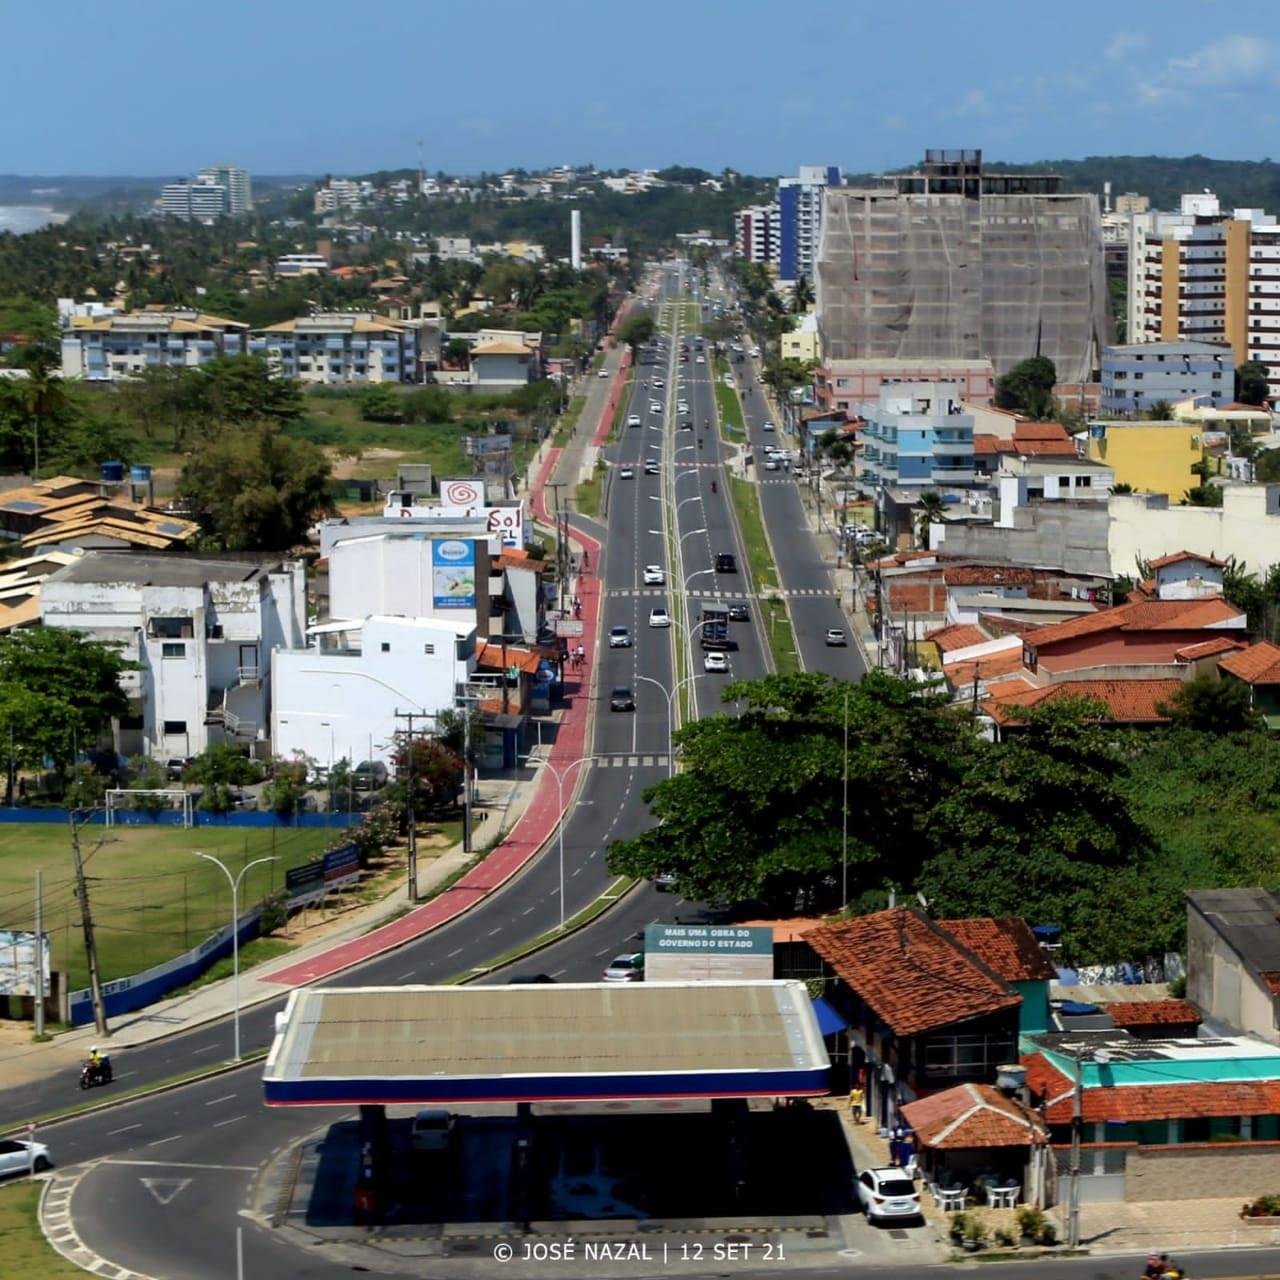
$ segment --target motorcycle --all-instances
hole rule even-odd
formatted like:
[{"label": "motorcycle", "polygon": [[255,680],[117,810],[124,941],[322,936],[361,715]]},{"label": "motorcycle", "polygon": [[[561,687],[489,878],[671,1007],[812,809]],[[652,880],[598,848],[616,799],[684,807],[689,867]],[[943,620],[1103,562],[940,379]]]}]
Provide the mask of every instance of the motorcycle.
[{"label": "motorcycle", "polygon": [[711,480],[711,490],[713,494],[718,492],[717,486],[717,482],[715,480]]},{"label": "motorcycle", "polygon": [[106,1085],[112,1083],[113,1075],[111,1064],[109,1058],[103,1058],[99,1063],[95,1064],[89,1061],[83,1062],[79,1083],[81,1089],[85,1090],[98,1085]]}]

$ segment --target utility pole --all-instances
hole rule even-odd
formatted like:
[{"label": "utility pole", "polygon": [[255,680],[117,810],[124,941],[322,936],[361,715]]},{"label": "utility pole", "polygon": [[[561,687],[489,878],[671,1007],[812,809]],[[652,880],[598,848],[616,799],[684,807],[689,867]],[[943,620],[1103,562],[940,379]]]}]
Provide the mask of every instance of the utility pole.
[{"label": "utility pole", "polygon": [[464,853],[472,853],[472,791],[471,768],[471,705],[469,699],[463,702],[464,710],[464,811],[463,846]]},{"label": "utility pole", "polygon": [[557,542],[556,553],[557,575],[560,587],[560,611],[562,615],[565,608],[565,596],[567,572],[567,543],[563,533],[562,506],[559,489],[565,487],[563,482],[548,482],[547,487],[553,491],[553,507]]},{"label": "utility pole", "polygon": [[394,718],[407,720],[407,732],[405,742],[405,752],[408,763],[408,784],[406,798],[408,892],[409,902],[417,902],[417,866],[415,801],[416,797],[416,758],[413,720],[424,718],[420,713],[401,713],[397,711]]},{"label": "utility pole", "polygon": [[98,967],[95,938],[86,879],[76,820],[76,810],[71,810],[69,818],[77,897],[81,913],[90,989],[96,1029],[101,1036],[109,1035]]},{"label": "utility pole", "polygon": [[847,908],[848,900],[848,788],[849,776],[848,753],[849,717],[849,693],[846,687],[844,701],[843,732],[843,785],[842,808],[842,908]]},{"label": "utility pole", "polygon": [[44,1036],[45,1027],[44,988],[45,972],[43,939],[42,871],[36,868],[35,875],[35,939],[36,983],[33,1007],[34,1033],[37,1038]]},{"label": "utility pole", "polygon": [[1072,1249],[1079,1248],[1079,1192],[1081,1147],[1083,1086],[1081,1061],[1079,1057],[1074,1057],[1074,1084],[1072,1118],[1068,1220],[1067,1229],[1067,1246]]}]

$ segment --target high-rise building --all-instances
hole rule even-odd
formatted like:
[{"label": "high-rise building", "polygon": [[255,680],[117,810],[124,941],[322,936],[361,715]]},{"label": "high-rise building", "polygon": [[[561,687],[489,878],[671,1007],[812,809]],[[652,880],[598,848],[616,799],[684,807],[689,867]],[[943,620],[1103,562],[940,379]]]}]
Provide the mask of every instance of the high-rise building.
[{"label": "high-rise building", "polygon": [[251,177],[247,169],[223,163],[203,168],[198,175],[198,181],[204,181],[222,186],[226,189],[228,211],[231,216],[240,216],[253,210]]},{"label": "high-rise building", "polygon": [[823,192],[829,187],[839,186],[842,181],[841,170],[835,166],[800,166],[797,177],[779,179],[777,191],[778,225],[778,278],[783,281],[794,281],[801,277],[812,278],[820,235]]},{"label": "high-rise building", "polygon": [[1183,195],[1178,212],[1149,212],[1134,216],[1131,238],[1127,337],[1136,342],[1168,342],[1183,340],[1229,344],[1234,364],[1253,359],[1267,366],[1270,393],[1280,396],[1280,228],[1275,217],[1253,207],[1223,211],[1215,194],[1207,192]]},{"label": "high-rise building", "polygon": [[1063,193],[1059,175],[984,172],[980,150],[928,151],[921,170],[885,176],[873,188],[827,187],[824,192],[816,277],[817,307],[824,359],[990,359],[999,375],[1033,354],[1052,358],[1061,381],[1088,381],[1109,329],[1100,213],[1096,195]]},{"label": "high-rise building", "polygon": [[776,203],[753,206],[739,210],[735,214],[735,247],[740,256],[748,261],[778,266],[778,229],[779,211]]}]

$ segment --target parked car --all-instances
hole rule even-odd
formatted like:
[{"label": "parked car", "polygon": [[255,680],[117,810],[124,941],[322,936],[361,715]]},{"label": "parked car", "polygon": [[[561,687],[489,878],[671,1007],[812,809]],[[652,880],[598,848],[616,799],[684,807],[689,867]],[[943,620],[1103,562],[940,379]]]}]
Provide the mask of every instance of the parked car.
[{"label": "parked car", "polygon": [[780,471],[780,464],[776,457],[771,455],[767,457],[763,468],[768,471]]},{"label": "parked car", "polygon": [[629,629],[623,626],[615,626],[610,629],[608,643],[610,648],[632,647],[632,638]]},{"label": "parked car", "polygon": [[828,647],[843,647],[847,646],[847,639],[846,634],[842,629],[836,628],[830,628],[826,630],[824,639],[825,643]]},{"label": "parked car", "polygon": [[920,1196],[915,1184],[900,1168],[865,1169],[854,1182],[861,1207],[869,1221],[923,1217]]},{"label": "parked car", "polygon": [[630,687],[620,686],[613,688],[610,697],[610,710],[614,712],[635,711],[636,707],[634,693]]},{"label": "parked car", "polygon": [[415,1151],[426,1152],[443,1152],[448,1150],[452,1139],[455,1121],[451,1113],[443,1109],[432,1108],[418,1111],[412,1121],[410,1138],[412,1147]]},{"label": "parked car", "polygon": [[666,580],[665,571],[660,565],[645,565],[643,571],[643,579],[644,585],[664,585]]},{"label": "parked car", "polygon": [[643,980],[644,964],[644,953],[627,953],[615,957],[603,973],[603,980],[613,982],[635,982]]},{"label": "parked car", "polygon": [[13,1139],[2,1139],[0,1143],[0,1176],[26,1173],[34,1168],[35,1172],[43,1172],[49,1168],[52,1162],[49,1153],[49,1149],[45,1144]]},{"label": "parked car", "polygon": [[729,669],[728,659],[725,653],[715,651],[704,654],[704,670],[709,673],[728,673]]},{"label": "parked car", "polygon": [[165,773],[167,781],[181,781],[185,769],[192,763],[194,758],[170,758],[165,761]]},{"label": "parked car", "polygon": [[351,779],[351,784],[355,790],[378,790],[385,786],[389,777],[387,767],[382,761],[361,761],[352,772]]},{"label": "parked car", "polygon": [[553,977],[545,973],[525,973],[511,976],[507,981],[507,985],[555,984],[557,980]]}]

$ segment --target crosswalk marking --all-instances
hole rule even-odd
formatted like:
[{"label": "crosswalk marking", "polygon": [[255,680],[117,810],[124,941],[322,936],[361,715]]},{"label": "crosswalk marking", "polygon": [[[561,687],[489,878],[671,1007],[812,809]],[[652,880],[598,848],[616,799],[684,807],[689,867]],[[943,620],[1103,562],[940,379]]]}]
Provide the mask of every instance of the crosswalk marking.
[{"label": "crosswalk marking", "polygon": [[[819,597],[832,597],[835,593],[835,586],[786,589],[765,588],[759,592],[739,591],[702,592],[690,593],[693,601],[740,600],[754,599],[758,596],[777,596],[784,599]],[[665,598],[668,594],[667,588],[663,587],[609,589],[605,594],[609,598]]]},{"label": "crosswalk marking", "polygon": [[656,767],[667,768],[670,762],[667,754],[640,755],[642,756],[620,754],[618,755],[604,755],[593,757],[592,762],[596,767],[605,768],[651,768]]}]

